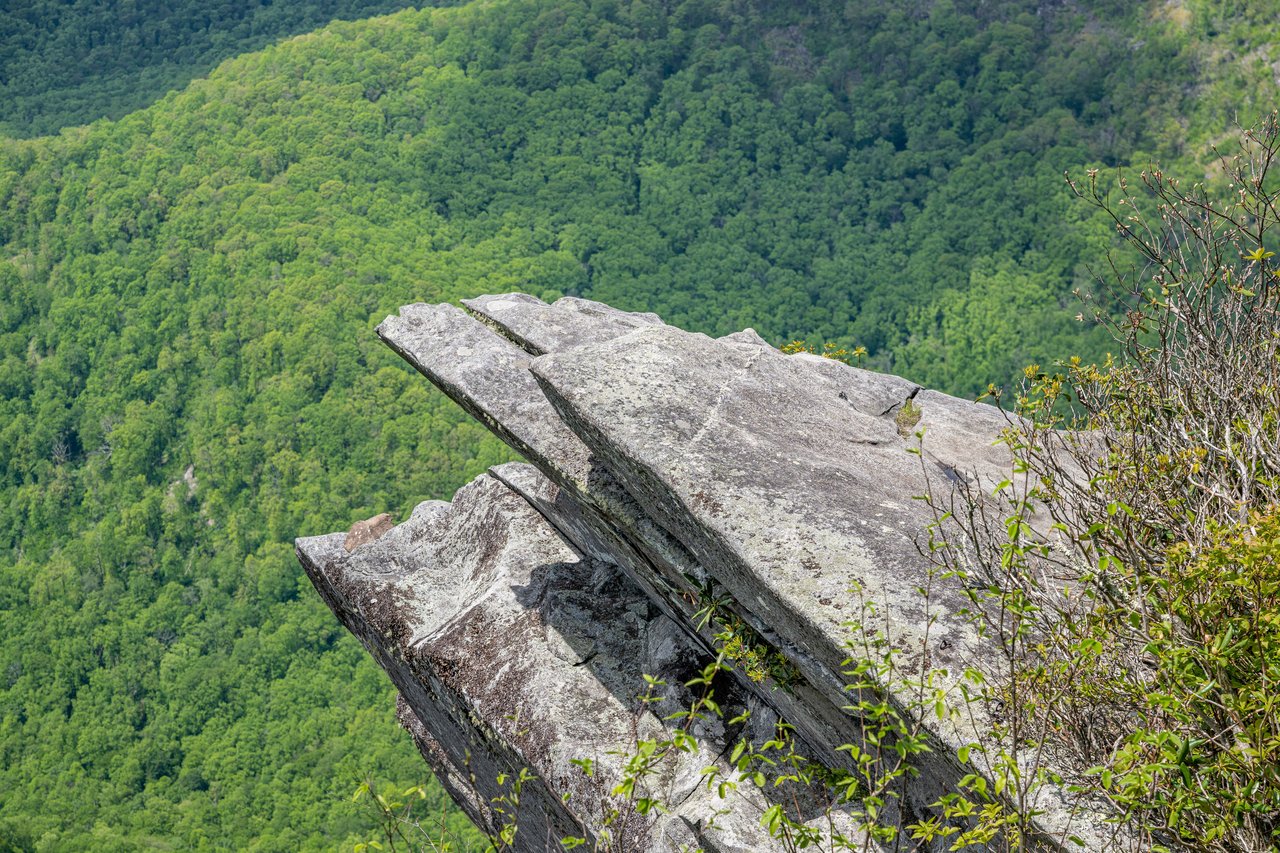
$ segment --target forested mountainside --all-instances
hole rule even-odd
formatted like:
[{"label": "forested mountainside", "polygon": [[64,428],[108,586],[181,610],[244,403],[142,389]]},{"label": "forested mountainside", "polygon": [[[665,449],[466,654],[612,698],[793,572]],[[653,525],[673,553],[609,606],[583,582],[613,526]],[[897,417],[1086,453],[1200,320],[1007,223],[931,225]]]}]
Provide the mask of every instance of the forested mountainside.
[{"label": "forested mountainside", "polygon": [[[1229,3],[893,2],[499,0],[337,24],[236,59],[141,111],[48,138],[0,141],[0,748],[0,849],[334,849],[368,837],[372,823],[349,798],[362,775],[411,782],[424,771],[408,739],[394,729],[390,686],[312,593],[292,555],[291,539],[447,495],[505,452],[376,341],[372,326],[399,305],[520,289],[548,298],[576,293],[718,335],[750,325],[777,344],[795,337],[868,347],[871,365],[965,395],[1014,376],[1025,363],[1105,349],[1071,297],[1111,243],[1110,230],[1063,189],[1062,171],[1160,161],[1193,177],[1210,172],[1206,145],[1274,99],[1272,17],[1240,18]],[[121,73],[146,75],[155,52],[126,55]]]},{"label": "forested mountainside", "polygon": [[410,6],[407,0],[309,0],[305,2],[273,2],[269,0],[221,0],[214,2],[159,0],[24,0],[0,5],[0,132],[14,137],[53,133],[63,127],[82,124],[104,117],[117,118],[210,71],[220,61],[263,46],[281,37],[303,33],[336,19],[354,20]]}]

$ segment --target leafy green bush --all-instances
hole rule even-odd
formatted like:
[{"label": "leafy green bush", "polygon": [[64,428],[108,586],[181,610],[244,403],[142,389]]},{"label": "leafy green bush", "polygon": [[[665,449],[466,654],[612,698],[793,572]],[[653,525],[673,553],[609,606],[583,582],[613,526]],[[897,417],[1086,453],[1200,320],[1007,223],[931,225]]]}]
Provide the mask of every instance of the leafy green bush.
[{"label": "leafy green bush", "polygon": [[1111,258],[1109,283],[1130,308],[1115,320],[1102,314],[1122,352],[1100,366],[1072,360],[1050,375],[1033,366],[1006,439],[1018,457],[1019,478],[990,497],[971,492],[959,511],[939,515],[934,552],[944,567],[975,580],[988,632],[1005,650],[1012,678],[1000,688],[1011,751],[1055,756],[1081,794],[1108,799],[1118,810],[1118,840],[1139,849],[1274,850],[1280,834],[1280,561],[1280,295],[1271,231],[1280,219],[1280,194],[1271,170],[1280,151],[1280,122],[1275,115],[1244,132],[1238,154],[1221,159],[1225,198],[1199,182],[1189,187],[1153,168],[1134,187],[1121,176],[1117,197],[1100,190],[1096,171],[1072,189],[1111,217],[1132,256]]}]

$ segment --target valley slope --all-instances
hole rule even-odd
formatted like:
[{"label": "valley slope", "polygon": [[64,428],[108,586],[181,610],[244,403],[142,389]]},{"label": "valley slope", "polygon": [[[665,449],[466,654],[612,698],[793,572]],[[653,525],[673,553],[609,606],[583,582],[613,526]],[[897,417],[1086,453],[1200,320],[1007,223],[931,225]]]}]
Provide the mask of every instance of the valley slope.
[{"label": "valley slope", "polygon": [[1098,329],[1077,321],[1072,289],[1093,287],[1086,267],[1105,258],[1111,230],[1063,188],[1062,172],[1160,160],[1194,177],[1207,171],[1207,144],[1275,96],[1265,23],[1233,22],[1219,4],[924,3],[910,15],[894,4],[502,0],[339,23],[238,58],[143,110],[43,139],[0,139],[0,619],[0,849],[332,849],[369,837],[372,821],[348,801],[364,774],[407,782],[423,773],[410,742],[394,728],[389,685],[316,598],[292,556],[291,539],[445,495],[508,453],[406,368],[376,340],[372,327],[399,306],[519,289],[545,298],[580,294],[716,335],[751,325],[775,345],[796,338],[869,348],[868,364],[967,396],[1016,377],[1025,363],[1106,351]]}]

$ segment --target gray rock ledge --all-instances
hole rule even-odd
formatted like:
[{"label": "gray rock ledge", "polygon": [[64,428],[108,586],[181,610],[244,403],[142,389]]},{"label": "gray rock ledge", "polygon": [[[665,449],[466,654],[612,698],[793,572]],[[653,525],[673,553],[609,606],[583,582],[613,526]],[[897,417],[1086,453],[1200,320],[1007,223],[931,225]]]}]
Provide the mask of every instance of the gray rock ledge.
[{"label": "gray rock ledge", "polygon": [[[452,503],[421,503],[408,520],[348,553],[341,534],[298,539],[297,554],[322,597],[390,675],[401,694],[399,717],[438,776],[476,823],[494,832],[503,819],[493,805],[509,792],[496,779],[533,773],[519,800],[517,850],[559,850],[564,837],[608,838],[621,850],[782,850],[757,823],[772,795],[743,782],[726,802],[698,781],[705,766],[736,778],[726,756],[738,741],[765,742],[781,718],[796,727],[799,748],[831,767],[853,767],[843,743],[864,747],[863,722],[851,714],[846,661],[864,600],[877,607],[878,625],[902,651],[903,671],[946,670],[953,682],[968,667],[996,676],[1000,664],[962,613],[972,605],[961,589],[933,580],[917,547],[932,516],[917,496],[961,481],[992,483],[1004,478],[1010,457],[997,440],[1007,421],[999,411],[816,356],[784,356],[749,329],[717,340],[664,325],[659,318],[568,297],[550,305],[522,293],[465,300],[466,312],[449,305],[410,305],[377,327],[384,342],[531,463],[498,466],[458,492]],[[712,658],[716,632],[727,625],[786,664],[716,683],[716,699],[723,707],[751,710],[745,724],[707,718],[691,729],[696,746],[665,761],[648,791],[668,805],[660,817],[635,815],[610,792],[636,739],[671,737],[669,715],[693,701],[685,682]],[[904,823],[933,815],[932,805],[972,770],[956,757],[964,745],[983,741],[991,723],[972,705],[963,716],[922,719],[931,747],[890,801],[889,818]],[[1098,814],[1068,807],[1062,791],[1041,790],[1037,828],[1044,849],[1106,848],[1111,831]],[[814,790],[786,792],[805,819],[822,819]],[[667,683],[652,704],[639,703],[647,673]],[[908,714],[911,698],[883,685],[876,694]],[[835,827],[853,833],[847,813],[835,812]],[[574,760],[596,761],[596,776],[586,776]],[[922,430],[923,453],[909,454]],[[718,622],[704,617],[714,599]],[[930,583],[928,605],[916,590]]]},{"label": "gray rock ledge", "polygon": [[[572,836],[598,840],[606,833],[624,850],[677,850],[697,847],[746,853],[773,847],[758,820],[771,802],[723,758],[740,736],[759,741],[772,735],[778,716],[731,682],[719,686],[716,698],[732,717],[751,711],[747,722],[730,725],[708,714],[688,728],[697,746],[659,763],[643,792],[668,804],[664,814],[643,815],[612,791],[639,740],[668,740],[682,721],[670,717],[691,705],[694,696],[684,685],[711,661],[614,566],[577,554],[532,506],[495,478],[485,474],[458,492],[451,504],[433,501],[419,505],[407,521],[355,551],[347,552],[339,534],[298,539],[296,553],[322,597],[388,673],[400,692],[398,715],[436,775],[476,823],[496,834],[508,818],[499,813],[512,793],[512,780],[524,770],[533,775],[519,791],[516,850],[559,849],[558,840]],[[741,787],[728,803],[703,785],[703,769],[713,767]],[[664,682],[647,704],[645,673]],[[507,474],[531,480],[541,477],[529,467]],[[585,759],[594,763],[591,775],[573,762]],[[716,814],[730,804],[733,814]]]}]

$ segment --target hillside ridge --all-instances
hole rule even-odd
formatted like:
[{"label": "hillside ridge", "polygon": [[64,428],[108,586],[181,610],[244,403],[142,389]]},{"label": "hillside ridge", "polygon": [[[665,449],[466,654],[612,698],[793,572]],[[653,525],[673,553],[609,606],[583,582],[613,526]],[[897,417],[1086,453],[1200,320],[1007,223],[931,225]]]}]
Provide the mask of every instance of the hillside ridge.
[{"label": "hillside ridge", "polygon": [[[345,530],[354,522],[448,495],[514,454],[377,341],[373,328],[399,306],[522,290],[550,304],[565,296],[596,300],[718,338],[752,325],[764,343],[868,350],[861,365],[905,377],[903,383],[968,398],[1066,356],[1103,359],[1110,341],[1077,304],[1114,244],[1114,229],[1064,188],[1062,171],[1140,169],[1152,160],[1189,181],[1207,172],[1206,143],[1275,98],[1273,20],[1216,0],[1166,4],[1067,4],[1044,16],[1034,0],[930,2],[907,15],[898,3],[512,0],[344,22],[237,57],[143,110],[37,139],[0,138],[0,611],[9,630],[0,640],[0,837],[23,849],[132,849],[156,844],[320,851],[367,841],[376,817],[350,798],[366,778],[403,787],[420,778],[422,764],[408,740],[391,729],[393,690],[314,594],[292,552],[298,531]],[[426,782],[430,813],[444,812],[439,786]]]}]

